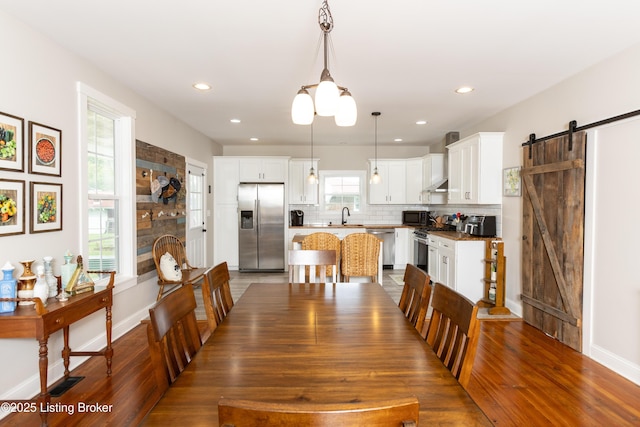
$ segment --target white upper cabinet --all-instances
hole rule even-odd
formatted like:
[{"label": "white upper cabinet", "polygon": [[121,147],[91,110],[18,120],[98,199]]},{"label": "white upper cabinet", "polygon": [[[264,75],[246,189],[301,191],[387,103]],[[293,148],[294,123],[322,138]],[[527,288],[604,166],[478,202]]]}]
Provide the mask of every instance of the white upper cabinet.
[{"label": "white upper cabinet", "polygon": [[503,132],[480,132],[447,146],[449,153],[449,175],[448,204],[502,204],[502,158]]},{"label": "white upper cabinet", "polygon": [[437,153],[427,155],[422,158],[422,178],[423,190],[421,197],[421,204],[443,204],[447,202],[446,192],[442,192],[424,191],[435,185],[439,184],[446,178],[445,155]]},{"label": "white upper cabinet", "polygon": [[377,164],[378,172],[383,181],[377,184],[369,183],[369,204],[406,204],[406,160],[401,160],[370,160],[370,179]]},{"label": "white upper cabinet", "polygon": [[213,199],[215,204],[237,204],[237,192],[239,180],[239,158],[219,156],[215,156],[214,161]]},{"label": "white upper cabinet", "polygon": [[318,161],[305,160],[299,159],[293,159],[289,161],[289,204],[313,205],[318,204],[319,183],[310,184],[307,179],[309,174],[310,168],[313,167],[317,178],[318,174]]},{"label": "white upper cabinet", "polygon": [[241,182],[286,182],[288,173],[288,159],[281,157],[239,157],[240,161],[239,165],[240,169],[239,177]]},{"label": "white upper cabinet", "polygon": [[417,158],[415,159],[410,159],[406,160],[406,166],[405,170],[406,178],[406,204],[420,204],[424,203],[425,193],[423,192],[424,188],[423,179],[423,158]]}]

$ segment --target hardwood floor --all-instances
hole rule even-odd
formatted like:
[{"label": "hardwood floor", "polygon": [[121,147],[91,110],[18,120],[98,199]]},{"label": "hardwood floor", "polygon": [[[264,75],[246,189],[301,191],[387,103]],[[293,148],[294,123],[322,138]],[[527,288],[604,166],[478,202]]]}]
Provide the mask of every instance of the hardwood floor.
[{"label": "hardwood floor", "polygon": [[[640,425],[640,387],[520,321],[486,321],[481,321],[481,335],[477,354],[468,390],[470,395],[495,425],[500,426],[565,426]],[[70,375],[86,377],[59,398],[52,398],[52,405],[58,404],[59,411],[49,413],[50,426],[137,426],[160,397],[150,370],[145,328],[141,324],[114,343],[113,373],[111,378],[106,378],[104,357],[94,357],[73,371]],[[0,421],[1,426],[39,426],[39,415],[22,413],[11,415]],[[78,413],[78,403],[112,405],[110,411],[102,413]],[[236,276],[235,282],[240,284],[253,278]],[[401,288],[385,279],[385,289]],[[206,329],[206,322],[201,322],[202,331]],[[428,425],[428,420],[423,420],[422,425]]]}]

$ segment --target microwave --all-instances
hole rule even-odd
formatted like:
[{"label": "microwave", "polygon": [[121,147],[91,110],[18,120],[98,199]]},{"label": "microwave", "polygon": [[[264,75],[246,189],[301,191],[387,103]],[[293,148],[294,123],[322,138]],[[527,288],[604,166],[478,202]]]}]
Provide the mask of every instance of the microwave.
[{"label": "microwave", "polygon": [[430,215],[428,211],[407,210],[402,212],[402,224],[405,225],[424,227],[428,226],[429,224]]}]

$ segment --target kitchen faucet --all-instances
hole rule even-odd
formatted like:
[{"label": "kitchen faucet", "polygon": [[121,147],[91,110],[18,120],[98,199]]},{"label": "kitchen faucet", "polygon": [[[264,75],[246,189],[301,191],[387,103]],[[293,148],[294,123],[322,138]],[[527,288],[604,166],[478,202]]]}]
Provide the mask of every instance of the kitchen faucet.
[{"label": "kitchen faucet", "polygon": [[344,215],[345,209],[346,209],[348,217],[349,215],[350,217],[350,212],[348,207],[344,206],[342,210],[342,225],[344,225],[348,222],[345,219]]}]

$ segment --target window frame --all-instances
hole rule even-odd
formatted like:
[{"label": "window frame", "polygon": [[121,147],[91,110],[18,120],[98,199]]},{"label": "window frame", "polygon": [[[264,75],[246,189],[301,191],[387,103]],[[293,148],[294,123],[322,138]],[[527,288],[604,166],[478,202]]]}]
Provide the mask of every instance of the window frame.
[{"label": "window frame", "polygon": [[[89,252],[89,235],[88,202],[89,198],[88,183],[88,155],[87,151],[88,129],[87,123],[90,104],[98,105],[96,109],[115,117],[116,125],[115,133],[116,137],[115,163],[117,172],[115,185],[118,204],[118,217],[119,231],[118,250],[119,256],[118,260],[119,270],[116,275],[116,287],[113,293],[118,293],[137,285],[136,243],[135,164],[135,111],[121,103],[82,83],[77,82],[79,122],[79,174],[78,178],[79,186],[79,242],[80,254],[85,254]],[[106,277],[95,284],[97,285],[106,284]]]},{"label": "window frame", "polygon": [[364,170],[319,170],[320,186],[320,201],[319,199],[320,210],[325,213],[336,212],[332,210],[328,210],[325,201],[325,179],[328,177],[358,177],[360,181],[360,188],[359,192],[361,209],[357,211],[358,214],[365,213],[367,209],[367,197],[366,176],[367,172]]}]

